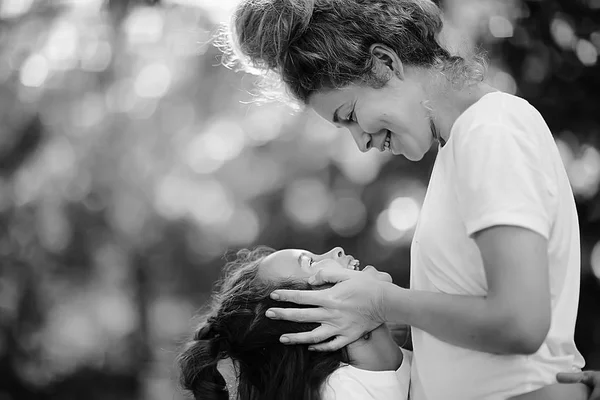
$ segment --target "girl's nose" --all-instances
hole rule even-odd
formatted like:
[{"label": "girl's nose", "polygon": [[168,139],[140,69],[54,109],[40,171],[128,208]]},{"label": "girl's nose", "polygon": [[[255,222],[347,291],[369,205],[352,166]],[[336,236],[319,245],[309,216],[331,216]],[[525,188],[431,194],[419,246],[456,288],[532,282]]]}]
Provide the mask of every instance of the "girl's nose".
[{"label": "girl's nose", "polygon": [[328,256],[333,259],[336,260],[345,256],[345,253],[342,247],[336,247],[334,248],[328,252]]}]

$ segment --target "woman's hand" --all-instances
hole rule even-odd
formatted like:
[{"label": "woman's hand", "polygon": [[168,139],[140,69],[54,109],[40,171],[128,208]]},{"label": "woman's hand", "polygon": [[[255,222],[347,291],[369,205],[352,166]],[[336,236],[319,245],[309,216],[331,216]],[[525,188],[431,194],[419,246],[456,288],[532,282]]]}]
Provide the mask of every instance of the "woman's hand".
[{"label": "woman's hand", "polygon": [[569,373],[557,373],[557,381],[560,383],[582,383],[590,387],[592,391],[591,395],[588,400],[600,400],[600,371],[581,371],[583,372]]},{"label": "woman's hand", "polygon": [[[276,300],[291,302],[301,304],[318,306],[318,308],[291,309],[287,308],[272,308],[267,311],[267,317],[275,319],[282,319],[299,322],[310,322],[321,323],[321,326],[309,332],[286,334],[281,337],[281,342],[287,344],[295,344],[306,343],[315,344],[308,349],[319,351],[333,351],[341,348],[355,341],[384,323],[383,284],[392,280],[388,274],[379,272],[374,267],[368,267],[361,271],[336,268],[323,268],[307,281],[312,285],[316,286],[334,284],[331,288],[320,290],[278,290],[272,293],[271,297]],[[334,339],[322,344],[330,338]]]}]

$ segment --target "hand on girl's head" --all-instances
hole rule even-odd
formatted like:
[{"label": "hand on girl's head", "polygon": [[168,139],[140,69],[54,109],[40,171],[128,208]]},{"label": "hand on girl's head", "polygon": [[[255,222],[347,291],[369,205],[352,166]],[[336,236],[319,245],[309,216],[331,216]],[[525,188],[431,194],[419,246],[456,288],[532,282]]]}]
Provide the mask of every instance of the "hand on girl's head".
[{"label": "hand on girl's head", "polygon": [[325,281],[336,283],[333,287],[323,290],[275,290],[270,297],[277,300],[299,304],[317,306],[313,308],[270,308],[266,313],[267,318],[280,319],[297,322],[306,322],[321,323],[321,326],[309,332],[291,333],[284,335],[281,339],[282,343],[291,344],[298,344],[305,343],[312,344],[311,349],[322,351],[330,351],[339,349],[356,340],[385,322],[383,298],[382,292],[384,283],[371,272],[366,273],[355,271],[345,270],[323,269],[317,274]]}]

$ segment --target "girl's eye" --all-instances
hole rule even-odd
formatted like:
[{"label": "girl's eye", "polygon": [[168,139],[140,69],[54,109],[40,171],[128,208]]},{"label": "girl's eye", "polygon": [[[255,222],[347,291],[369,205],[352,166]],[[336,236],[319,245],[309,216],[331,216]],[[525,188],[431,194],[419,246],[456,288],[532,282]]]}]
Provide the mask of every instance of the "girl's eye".
[{"label": "girl's eye", "polygon": [[308,261],[308,266],[311,267],[315,262],[312,257],[308,257],[310,256],[305,255],[303,258]]}]

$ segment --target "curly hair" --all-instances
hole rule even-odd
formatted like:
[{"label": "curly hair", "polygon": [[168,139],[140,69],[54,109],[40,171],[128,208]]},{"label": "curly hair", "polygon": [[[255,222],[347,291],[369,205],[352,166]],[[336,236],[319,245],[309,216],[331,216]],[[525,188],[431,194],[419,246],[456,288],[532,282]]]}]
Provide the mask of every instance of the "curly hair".
[{"label": "curly hair", "polygon": [[243,0],[234,13],[230,26],[221,31],[216,44],[225,52],[224,63],[229,67],[239,66],[242,70],[262,75],[263,79],[259,84],[264,96],[269,97],[281,83],[296,100],[306,104],[312,93],[324,89],[340,88],[352,83],[368,84],[374,87],[382,87],[389,77],[377,76],[374,72],[374,63],[369,47],[377,43],[386,45],[397,53],[402,63],[411,66],[439,69],[454,86],[483,80],[486,68],[483,55],[476,55],[470,60],[451,54],[437,42],[437,37],[443,26],[440,8],[430,0]]},{"label": "curly hair", "polygon": [[228,358],[236,364],[237,386],[237,400],[321,400],[321,389],[328,376],[338,368],[341,362],[349,362],[345,349],[330,353],[310,352],[307,345],[282,345],[278,338],[285,333],[313,330],[319,324],[294,322],[268,319],[264,314],[269,307],[303,307],[298,305],[284,302],[276,303],[268,297],[272,291],[279,288],[294,289],[311,289],[308,284],[288,280],[276,283],[261,280],[258,275],[258,269],[262,260],[275,250],[265,247],[260,247],[254,250],[241,250],[234,261],[227,264],[225,276],[213,298],[211,309],[204,317],[192,339],[185,346],[178,359],[182,387],[191,392],[196,400],[227,400],[229,396],[225,380],[217,368],[219,361]]}]

